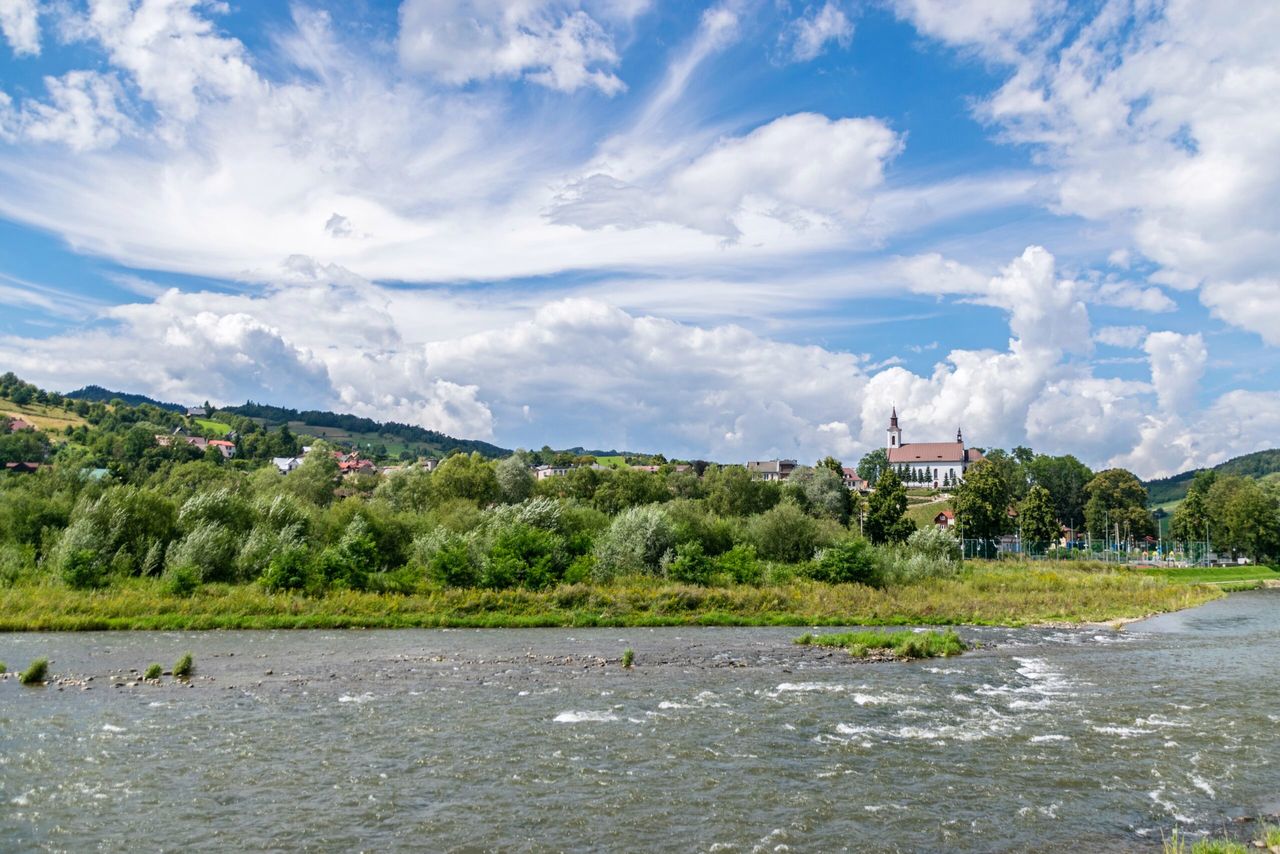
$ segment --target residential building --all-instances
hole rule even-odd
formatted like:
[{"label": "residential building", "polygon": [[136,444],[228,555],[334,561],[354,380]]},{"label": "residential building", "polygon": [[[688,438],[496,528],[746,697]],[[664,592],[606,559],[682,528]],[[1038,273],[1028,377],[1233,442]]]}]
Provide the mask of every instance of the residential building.
[{"label": "residential building", "polygon": [[842,467],[843,478],[846,488],[863,493],[871,492],[871,485],[864,479],[859,476],[855,468]]},{"label": "residential building", "polygon": [[982,454],[976,450],[966,448],[961,431],[957,429],[955,442],[904,443],[895,406],[891,415],[887,435],[886,449],[889,463],[892,468],[924,473],[926,480],[934,488],[939,488],[945,484],[960,483],[968,467],[982,459]]},{"label": "residential building", "polygon": [[202,418],[206,417],[208,413],[206,408],[202,406],[195,407],[189,407],[186,411],[186,415],[189,417]]},{"label": "residential building", "polygon": [[225,440],[208,440],[207,446],[217,448],[221,453],[225,459],[229,459],[235,456],[237,451],[235,444],[233,442]]},{"label": "residential building", "polygon": [[537,480],[543,480],[551,477],[566,476],[572,469],[572,467],[566,466],[541,465],[534,470],[534,475]]},{"label": "residential building", "polygon": [[272,459],[272,463],[279,469],[282,474],[287,474],[300,466],[302,461],[299,457],[276,457]]},{"label": "residential building", "polygon": [[35,426],[18,417],[13,417],[7,420],[6,431],[10,433],[15,433],[24,430],[35,430]]},{"label": "residential building", "polygon": [[786,480],[797,466],[796,460],[782,460],[777,459],[765,461],[749,461],[745,467],[758,478],[769,481],[781,481]]},{"label": "residential building", "polygon": [[955,513],[951,510],[943,510],[936,515],[933,521],[936,526],[940,528],[947,529],[954,527],[956,523]]}]

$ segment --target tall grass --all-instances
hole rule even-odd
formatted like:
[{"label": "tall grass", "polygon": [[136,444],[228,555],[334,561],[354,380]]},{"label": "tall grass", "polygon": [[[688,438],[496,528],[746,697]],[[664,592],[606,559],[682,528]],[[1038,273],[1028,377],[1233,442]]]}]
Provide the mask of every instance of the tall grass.
[{"label": "tall grass", "polygon": [[338,590],[317,597],[294,591],[269,592],[256,585],[207,584],[194,596],[175,595],[160,578],[134,578],[101,590],[76,591],[55,583],[0,587],[0,631],[147,629],[177,630],[281,628],[740,625],[1021,625],[1050,622],[1109,621],[1192,607],[1223,595],[1212,588],[1171,583],[1132,572],[1084,572],[1060,566],[970,565],[953,577],[878,589],[856,584],[830,584],[798,578],[771,584],[709,587],[672,583],[657,577],[631,576],[600,584],[566,584],[541,590],[422,587],[408,595]]},{"label": "tall grass", "polygon": [[38,658],[30,663],[27,669],[19,674],[19,682],[24,685],[32,685],[42,683],[46,680],[48,672],[48,662],[46,658]]},{"label": "tall grass", "polygon": [[856,657],[865,657],[870,651],[883,650],[891,651],[898,658],[915,659],[957,655],[969,648],[953,629],[940,632],[936,631],[918,632],[905,630],[893,632],[865,631],[818,635],[806,634],[796,639],[796,644],[844,648]]}]

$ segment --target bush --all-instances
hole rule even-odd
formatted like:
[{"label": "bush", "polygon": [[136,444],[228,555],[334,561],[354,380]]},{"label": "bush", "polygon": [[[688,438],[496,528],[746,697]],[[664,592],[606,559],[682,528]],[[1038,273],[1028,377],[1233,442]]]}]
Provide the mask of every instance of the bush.
[{"label": "bush", "polygon": [[864,539],[851,539],[825,549],[820,555],[807,569],[807,574],[816,580],[832,583],[857,583],[876,587],[880,581],[876,552],[873,546]]},{"label": "bush", "polygon": [[715,565],[716,571],[726,574],[736,583],[743,584],[757,585],[761,582],[763,575],[763,569],[753,546],[744,544],[736,546],[715,558]]},{"label": "bush", "polygon": [[92,589],[104,586],[107,582],[108,566],[97,551],[90,549],[79,549],[63,556],[60,562],[60,574],[66,584],[73,589]]},{"label": "bush", "polygon": [[157,680],[161,678],[163,674],[161,665],[157,663],[152,663],[147,669],[144,674],[144,679],[149,680]]},{"label": "bush", "polygon": [[906,541],[906,549],[910,554],[923,556],[935,560],[960,561],[960,544],[957,538],[949,531],[933,525],[913,531]]},{"label": "bush", "polygon": [[193,567],[203,581],[234,581],[239,542],[236,533],[224,526],[213,522],[205,522],[198,525],[182,538],[171,543],[166,553],[165,565],[171,570],[178,567]]},{"label": "bush", "polygon": [[567,556],[562,547],[562,540],[553,533],[524,524],[517,523],[507,526],[495,534],[481,571],[480,585],[493,589],[521,586],[537,589],[545,587],[559,580],[567,564]]},{"label": "bush", "polygon": [[199,587],[201,579],[199,569],[188,564],[171,567],[164,575],[166,589],[173,595],[187,597],[195,593]]},{"label": "bush", "polygon": [[629,508],[616,516],[609,528],[598,537],[595,546],[595,554],[598,562],[594,568],[594,577],[600,581],[610,581],[620,575],[632,573],[655,573],[661,565],[662,559],[675,545],[674,531],[664,511],[656,505]]},{"label": "bush", "polygon": [[670,579],[680,582],[702,585],[709,584],[715,567],[711,559],[707,557],[701,544],[695,540],[677,546],[675,557],[667,567],[667,574]]},{"label": "bush", "polygon": [[272,592],[286,590],[302,590],[308,586],[311,578],[309,556],[305,548],[296,544],[284,548],[273,556],[260,580],[265,589]]},{"label": "bush", "polygon": [[750,519],[747,526],[747,537],[760,556],[766,559],[794,563],[810,560],[821,541],[819,524],[799,508],[794,502],[786,501],[761,514]]},{"label": "bush", "polygon": [[440,546],[434,549],[426,564],[427,575],[441,584],[451,587],[473,587],[477,584],[480,574],[479,561],[475,558],[471,544],[467,539],[457,535],[452,535]]},{"label": "bush", "polygon": [[172,675],[177,678],[186,679],[190,677],[194,672],[194,667],[193,658],[190,653],[186,653],[176,662],[172,670]]},{"label": "bush", "polygon": [[48,662],[46,658],[38,658],[30,663],[28,668],[19,674],[19,682],[24,685],[33,685],[45,682],[48,672]]}]

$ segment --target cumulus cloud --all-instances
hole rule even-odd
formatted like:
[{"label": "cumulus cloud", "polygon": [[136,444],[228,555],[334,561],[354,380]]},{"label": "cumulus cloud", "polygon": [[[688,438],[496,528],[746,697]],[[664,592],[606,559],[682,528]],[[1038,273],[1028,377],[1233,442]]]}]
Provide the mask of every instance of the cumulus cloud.
[{"label": "cumulus cloud", "polygon": [[674,223],[733,239],[741,234],[738,220],[748,208],[799,227],[829,219],[855,222],[869,207],[872,192],[883,183],[885,164],[901,151],[903,140],[880,120],[860,118],[833,119],[804,112],[776,119],[743,136],[722,138],[706,152],[640,185],[632,184],[598,173],[574,182],[564,190],[551,215],[555,222],[597,229],[612,225],[630,229],[654,222]]},{"label": "cumulus cloud", "polygon": [[793,61],[802,62],[813,60],[825,51],[828,43],[834,43],[846,49],[853,38],[854,26],[842,8],[836,3],[829,0],[820,7],[808,9],[805,14],[794,21],[779,39],[788,47],[789,56]]},{"label": "cumulus cloud", "polygon": [[0,0],[0,32],[9,44],[15,56],[36,56],[40,54],[40,39],[38,17],[38,8],[36,0]]},{"label": "cumulus cloud", "polygon": [[[612,71],[619,63],[611,38],[598,21],[576,4],[545,0],[408,0],[400,8],[399,50],[401,61],[411,69],[427,72],[448,83],[457,85],[494,78],[525,78],[549,88],[565,92],[591,87],[611,96],[625,89],[625,84]],[[625,14],[635,9],[617,9]]]},{"label": "cumulus cloud", "polygon": [[1147,338],[1148,330],[1145,326],[1132,325],[1130,326],[1109,326],[1098,329],[1094,336],[1095,341],[1109,346],[1127,348],[1139,348]]},{"label": "cumulus cloud", "polygon": [[28,101],[18,110],[0,100],[0,128],[7,128],[9,135],[38,143],[59,143],[78,153],[109,147],[134,128],[134,124],[122,108],[123,93],[119,82],[113,75],[87,71],[71,71],[59,77],[46,77],[44,81],[48,99],[41,101]]},{"label": "cumulus cloud", "polygon": [[1207,351],[1201,334],[1187,335],[1165,331],[1149,333],[1143,346],[1150,360],[1152,381],[1162,410],[1172,413],[1182,412],[1191,408],[1207,361]]}]

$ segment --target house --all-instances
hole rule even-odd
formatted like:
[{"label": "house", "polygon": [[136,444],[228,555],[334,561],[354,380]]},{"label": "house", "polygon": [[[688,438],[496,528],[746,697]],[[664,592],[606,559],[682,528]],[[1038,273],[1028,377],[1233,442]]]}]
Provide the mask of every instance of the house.
[{"label": "house", "polygon": [[426,458],[421,463],[422,468],[429,472],[433,472],[438,466],[440,462],[438,459],[432,458]]},{"label": "house", "polygon": [[35,430],[35,426],[18,417],[14,417],[8,420],[6,432],[13,433],[25,430]]},{"label": "house", "polygon": [[287,474],[300,466],[302,461],[297,457],[276,457],[272,459],[272,463],[279,469],[282,474]]},{"label": "house", "polygon": [[660,472],[662,467],[657,465],[633,465],[629,467],[633,470],[655,474]]},{"label": "house", "polygon": [[186,417],[201,418],[206,417],[208,413],[206,408],[202,406],[195,407],[190,407],[186,409]]},{"label": "house", "polygon": [[534,471],[534,475],[537,480],[542,480],[552,477],[566,476],[572,469],[572,467],[566,466],[540,465]]},{"label": "house", "polygon": [[110,472],[108,468],[82,468],[79,473],[82,479],[96,482],[105,480],[110,477]]},{"label": "house", "polygon": [[938,528],[946,529],[954,527],[956,523],[955,513],[951,510],[943,510],[934,517],[933,522]]},{"label": "house", "polygon": [[771,481],[782,481],[787,479],[797,465],[796,460],[780,460],[776,459],[765,461],[749,461],[746,465],[747,470],[762,480]]},{"label": "house", "polygon": [[208,440],[207,447],[212,447],[217,448],[225,459],[229,459],[235,456],[237,451],[235,444],[233,442],[225,440]]},{"label": "house", "polygon": [[18,474],[32,473],[38,471],[44,464],[37,462],[9,462],[4,464],[5,471],[8,472]]},{"label": "house", "polygon": [[345,476],[359,474],[377,474],[377,468],[373,461],[367,459],[359,458],[353,454],[343,459],[339,460],[338,465],[340,475]]},{"label": "house", "polygon": [[862,493],[866,493],[870,491],[871,487],[869,483],[858,475],[856,469],[843,466],[842,470],[844,483],[847,489]]},{"label": "house", "polygon": [[961,431],[957,429],[955,442],[904,443],[895,406],[891,415],[887,435],[886,449],[889,465],[898,470],[904,470],[910,475],[923,476],[919,479],[903,478],[909,482],[924,482],[936,489],[946,485],[959,484],[969,466],[983,459],[983,455],[975,449],[966,449]]}]

